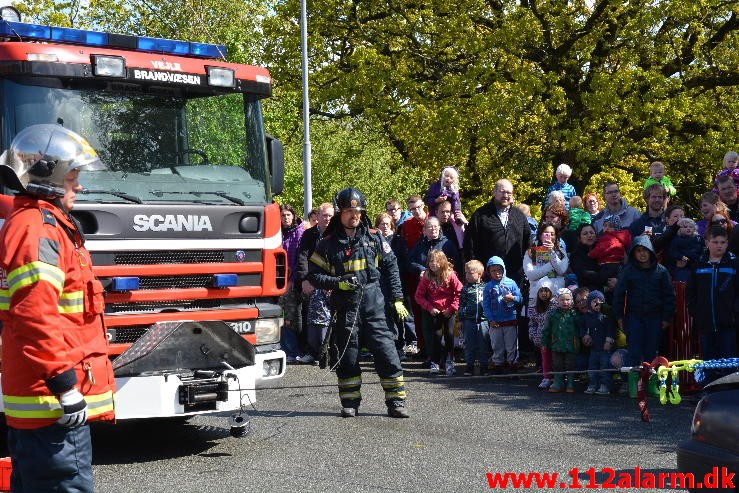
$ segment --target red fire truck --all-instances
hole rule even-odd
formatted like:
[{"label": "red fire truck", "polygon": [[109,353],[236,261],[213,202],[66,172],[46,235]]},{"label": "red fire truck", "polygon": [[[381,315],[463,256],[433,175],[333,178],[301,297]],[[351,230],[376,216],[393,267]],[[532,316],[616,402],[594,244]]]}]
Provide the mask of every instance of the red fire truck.
[{"label": "red fire truck", "polygon": [[[282,145],[264,132],[260,100],[271,95],[271,79],[267,69],[226,62],[224,46],[81,30],[2,20],[0,26],[0,147],[6,150],[17,132],[32,124],[57,123],[84,136],[98,152],[107,170],[85,172],[73,214],[81,225],[97,274],[106,289],[105,321],[117,383],[116,412],[118,419],[184,416],[234,410],[255,401],[255,386],[285,375],[285,355],[279,345],[282,312],[276,301],[286,288],[286,255],[282,248],[279,208],[271,196],[281,192],[284,173]],[[0,192],[0,222],[10,210],[12,191],[5,187]]]}]

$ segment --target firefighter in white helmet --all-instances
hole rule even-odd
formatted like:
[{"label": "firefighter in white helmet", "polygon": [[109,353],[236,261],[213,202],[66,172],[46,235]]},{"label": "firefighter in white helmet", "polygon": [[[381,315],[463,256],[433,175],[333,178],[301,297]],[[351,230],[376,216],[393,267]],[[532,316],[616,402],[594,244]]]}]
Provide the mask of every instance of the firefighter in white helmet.
[{"label": "firefighter in white helmet", "polygon": [[89,420],[112,420],[114,416],[113,402],[114,380],[102,316],[104,309],[103,288],[93,275],[90,255],[84,247],[84,238],[70,212],[81,187],[77,178],[83,169],[103,169],[96,153],[85,139],[60,125],[42,124],[30,126],[18,133],[7,150],[0,157],[0,178],[5,186],[17,191],[13,210],[0,231],[0,319],[2,323],[2,386],[4,410],[8,426],[8,445],[12,461],[11,490],[15,492],[68,491],[93,492]]}]

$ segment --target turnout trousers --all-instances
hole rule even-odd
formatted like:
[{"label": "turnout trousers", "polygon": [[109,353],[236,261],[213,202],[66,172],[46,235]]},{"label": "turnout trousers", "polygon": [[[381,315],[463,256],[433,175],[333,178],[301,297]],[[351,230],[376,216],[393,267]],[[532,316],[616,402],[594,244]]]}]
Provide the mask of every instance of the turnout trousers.
[{"label": "turnout trousers", "polygon": [[89,424],[71,429],[55,424],[50,426],[33,429],[24,429],[8,428],[8,446],[13,468],[11,475],[11,491],[21,493],[44,493],[53,491],[66,492],[93,493],[92,452]]},{"label": "turnout trousers", "polygon": [[339,396],[342,407],[358,408],[361,401],[361,369],[359,363],[359,352],[360,344],[368,349],[373,355],[375,368],[380,378],[385,395],[386,404],[390,405],[398,401],[405,402],[406,394],[404,384],[402,367],[395,346],[396,332],[389,328],[386,316],[384,298],[377,282],[363,286],[356,292],[347,295],[336,311],[336,319],[333,331],[334,339],[340,359],[336,371],[338,379]]}]

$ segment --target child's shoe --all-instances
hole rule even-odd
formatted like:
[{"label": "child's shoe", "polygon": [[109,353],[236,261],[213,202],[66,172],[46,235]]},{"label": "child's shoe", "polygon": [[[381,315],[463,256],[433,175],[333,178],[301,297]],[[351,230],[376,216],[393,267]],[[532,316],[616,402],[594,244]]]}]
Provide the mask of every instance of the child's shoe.
[{"label": "child's shoe", "polygon": [[552,384],[552,380],[548,378],[543,378],[539,385],[538,384],[538,388],[544,390],[544,389],[548,389]]},{"label": "child's shoe", "polygon": [[597,391],[596,390],[595,394],[600,395],[608,395],[610,394],[610,390],[609,389],[605,384],[601,384]]},{"label": "child's shoe", "polygon": [[446,364],[446,376],[452,376],[455,374],[456,370],[453,362],[448,360]]},{"label": "child's shoe", "polygon": [[438,363],[432,362],[431,361],[430,366],[429,374],[433,375],[437,375],[440,373],[440,369]]},{"label": "child's shoe", "polygon": [[567,378],[566,392],[569,393],[574,393],[575,391],[574,385],[575,383],[575,379],[573,375],[568,375]]},{"label": "child's shoe", "polygon": [[586,394],[587,394],[591,395],[596,393],[596,386],[591,384],[592,385],[588,385],[587,389],[583,392]]},{"label": "child's shoe", "polygon": [[474,365],[467,365],[465,370],[464,372],[464,376],[473,376],[474,374]]},{"label": "child's shoe", "polygon": [[548,391],[552,393],[557,393],[562,392],[563,388],[563,375],[555,375],[554,378],[554,383],[549,387]]}]

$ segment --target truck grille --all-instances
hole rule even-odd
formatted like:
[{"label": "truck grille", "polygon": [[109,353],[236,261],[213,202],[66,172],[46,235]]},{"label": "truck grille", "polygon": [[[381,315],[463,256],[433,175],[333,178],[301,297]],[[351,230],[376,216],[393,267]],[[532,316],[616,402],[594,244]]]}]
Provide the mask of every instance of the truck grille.
[{"label": "truck grille", "polygon": [[92,252],[94,265],[144,265],[167,264],[186,264],[260,262],[262,254],[260,250],[193,250],[155,251]]},{"label": "truck grille", "polygon": [[224,263],[224,251],[142,251],[140,252],[120,252],[115,254],[115,264],[121,265],[138,264],[179,264]]},{"label": "truck grille", "polygon": [[188,275],[186,276],[162,276],[140,277],[140,281],[139,289],[145,290],[160,289],[200,288],[206,288],[212,286],[213,275]]},{"label": "truck grille", "polygon": [[[165,276],[145,276],[139,277],[139,290],[157,290],[180,289],[203,288],[213,288],[213,274],[193,274],[191,275]],[[237,274],[237,286],[261,286],[261,274],[255,273],[253,274]],[[99,278],[105,289],[111,290],[112,278]]]},{"label": "truck grille", "polygon": [[133,343],[146,333],[148,329],[148,326],[120,326],[120,327],[107,328],[108,337],[110,343]]},{"label": "truck grille", "polygon": [[[139,289],[144,290],[167,289],[206,288],[212,287],[213,279],[213,274],[207,274],[205,275],[167,276],[159,276],[141,277]],[[238,286],[259,286],[261,283],[261,274],[240,274],[238,277]]]},{"label": "truck grille", "polygon": [[286,285],[287,281],[287,260],[285,255],[280,254],[276,256],[276,285],[280,290]]},{"label": "truck grille", "polygon": [[106,313],[136,312],[137,313],[156,313],[166,311],[188,311],[208,309],[218,309],[222,307],[222,299],[199,299],[197,300],[179,300],[156,302],[142,302],[122,303],[108,304],[106,307]]}]

